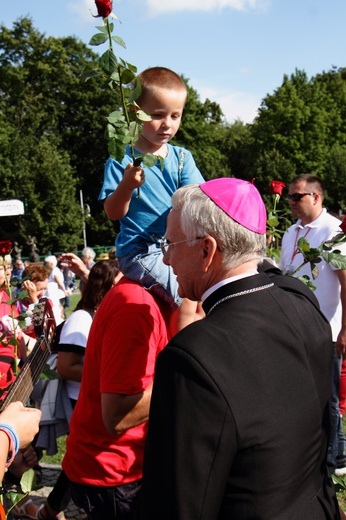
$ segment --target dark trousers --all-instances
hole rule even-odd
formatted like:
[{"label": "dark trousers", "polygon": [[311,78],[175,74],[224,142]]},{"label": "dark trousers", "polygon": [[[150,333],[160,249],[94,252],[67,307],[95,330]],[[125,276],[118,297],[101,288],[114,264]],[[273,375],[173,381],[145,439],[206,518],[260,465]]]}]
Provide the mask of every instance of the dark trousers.
[{"label": "dark trousers", "polygon": [[62,470],[52,490],[48,496],[47,501],[50,507],[59,512],[67,508],[68,505],[71,498],[71,495],[69,485],[69,481],[63,469]]},{"label": "dark trousers", "polygon": [[69,481],[72,498],[75,504],[86,512],[90,520],[134,520],[134,516],[139,492],[141,487],[141,481],[137,481],[124,485],[112,487],[102,487],[79,484]]}]

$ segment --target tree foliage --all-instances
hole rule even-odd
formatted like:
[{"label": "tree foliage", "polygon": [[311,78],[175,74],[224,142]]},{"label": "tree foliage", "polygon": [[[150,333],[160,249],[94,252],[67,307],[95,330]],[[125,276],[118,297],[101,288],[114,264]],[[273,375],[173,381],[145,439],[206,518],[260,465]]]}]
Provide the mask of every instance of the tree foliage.
[{"label": "tree foliage", "polygon": [[216,103],[207,99],[202,103],[196,90],[189,85],[187,79],[183,78],[187,85],[188,95],[181,126],[175,138],[174,143],[182,145],[191,151],[201,172],[206,180],[218,177],[231,176],[229,164],[225,150],[226,128],[223,120],[224,118],[220,106]]},{"label": "tree foliage", "polygon": [[[0,80],[1,158],[0,170],[2,181],[0,199],[10,198],[15,193],[18,198],[27,201],[27,212],[24,224],[19,226],[17,238],[23,241],[28,234],[34,234],[37,238],[42,251],[82,247],[82,214],[79,202],[78,190],[84,190],[84,200],[91,208],[90,229],[94,228],[96,236],[90,236],[91,243],[112,242],[113,226],[106,218],[97,199],[103,176],[103,165],[107,156],[104,134],[106,117],[113,104],[117,104],[116,94],[107,90],[106,86],[91,80],[86,83],[80,80],[85,67],[97,58],[85,45],[74,38],[47,38],[34,29],[30,19],[24,18],[15,23],[12,31],[2,26],[0,32]],[[66,227],[62,230],[62,218],[66,219]],[[6,233],[2,227],[5,221],[0,220],[1,232]],[[52,197],[46,196],[48,186]],[[64,217],[59,214],[64,207]],[[35,185],[37,197],[33,196]]]},{"label": "tree foliage", "polygon": [[285,75],[281,86],[272,94],[265,97],[259,110],[259,115],[252,126],[251,163],[249,170],[257,179],[262,189],[274,178],[282,180],[288,184],[296,174],[307,172],[320,176],[323,180],[327,191],[326,203],[330,209],[337,210],[346,206],[346,198],[337,188],[345,185],[345,173],[340,162],[343,155],[346,135],[346,69],[334,69],[309,79],[304,71],[297,70],[289,77]]},{"label": "tree foliage", "polygon": [[[79,195],[81,189],[84,201],[91,208],[91,217],[87,219],[88,245],[112,245],[114,238],[114,226],[107,218],[97,198],[103,179],[103,168],[108,155],[105,133],[108,114],[121,106],[118,92],[96,77],[83,81],[83,73],[93,68],[99,58],[88,46],[73,37],[59,38],[47,37],[36,30],[29,18],[22,18],[13,24],[13,29],[0,26],[0,199],[19,198],[26,204],[25,216],[0,218],[0,235],[23,243],[28,235],[36,236],[41,254],[81,248],[83,244],[83,226]],[[333,69],[310,78],[301,70],[283,78],[281,86],[263,99],[258,115],[253,124],[245,124],[239,120],[230,125],[225,122],[220,106],[209,99],[202,102],[196,90],[183,78],[187,86],[188,96],[181,127],[173,142],[190,149],[205,179],[227,176],[233,176],[254,181],[266,201],[269,183],[275,178],[288,184],[297,173],[309,172],[319,175],[324,181],[327,191],[326,206],[335,211],[346,210],[346,68]]]},{"label": "tree foliage", "polygon": [[[0,27],[0,151],[1,199],[15,197],[26,201],[27,212],[24,218],[0,219],[0,234],[24,241],[28,233],[37,237],[41,251],[57,251],[82,247],[82,213],[79,204],[79,190],[83,191],[84,202],[90,206],[91,216],[87,221],[87,238],[91,245],[112,244],[114,240],[114,226],[106,217],[97,197],[102,184],[104,164],[108,156],[105,132],[108,113],[121,107],[119,93],[111,89],[99,78],[91,78],[86,82],[82,80],[83,73],[96,65],[98,57],[83,43],[73,37],[63,38],[46,37],[35,30],[29,18],[23,18],[14,23],[13,28]],[[184,126],[175,141],[195,151],[196,161],[207,178],[228,174],[227,160],[222,151],[224,137],[221,108],[211,101],[200,102],[197,92],[188,86],[189,94],[188,102],[184,115]]]}]

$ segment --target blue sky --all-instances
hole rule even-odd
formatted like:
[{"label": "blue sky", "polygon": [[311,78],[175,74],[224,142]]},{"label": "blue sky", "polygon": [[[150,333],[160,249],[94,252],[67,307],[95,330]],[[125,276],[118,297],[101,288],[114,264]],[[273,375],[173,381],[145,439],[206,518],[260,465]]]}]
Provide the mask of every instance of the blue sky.
[{"label": "blue sky", "polygon": [[[293,74],[296,68],[305,70],[309,77],[332,68],[346,66],[346,0],[113,0],[113,10],[122,23],[116,22],[114,33],[122,37],[126,44],[126,50],[116,46],[115,53],[141,70],[147,67],[159,65],[168,67],[189,78],[189,84],[196,89],[203,101],[206,97],[220,104],[228,122],[232,123],[237,118],[250,123],[256,115],[262,99],[281,85],[284,74]],[[35,28],[49,36],[75,36],[87,44],[101,20],[91,16],[97,12],[93,0],[18,0],[7,2],[0,0],[2,5],[0,12],[0,22],[10,29],[18,17],[28,15],[32,18]]]}]

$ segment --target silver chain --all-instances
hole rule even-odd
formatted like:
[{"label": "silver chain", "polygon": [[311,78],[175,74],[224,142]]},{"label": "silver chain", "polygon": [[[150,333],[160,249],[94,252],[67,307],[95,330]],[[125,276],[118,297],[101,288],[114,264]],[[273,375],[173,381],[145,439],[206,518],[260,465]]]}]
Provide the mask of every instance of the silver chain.
[{"label": "silver chain", "polygon": [[216,307],[220,304],[227,300],[240,296],[256,292],[267,289],[273,286],[274,284],[275,283],[271,283],[266,285],[246,290],[226,296],[218,301],[212,306],[207,315],[209,315],[214,309]]}]

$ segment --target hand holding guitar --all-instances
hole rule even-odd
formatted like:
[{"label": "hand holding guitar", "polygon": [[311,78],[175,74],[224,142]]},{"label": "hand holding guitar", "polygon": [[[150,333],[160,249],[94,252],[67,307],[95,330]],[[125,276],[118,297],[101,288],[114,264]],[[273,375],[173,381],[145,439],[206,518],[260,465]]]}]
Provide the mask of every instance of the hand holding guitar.
[{"label": "hand holding guitar", "polygon": [[9,431],[13,430],[18,438],[18,443],[17,450],[24,448],[32,441],[39,428],[39,424],[41,416],[41,411],[33,408],[25,408],[21,402],[12,402],[0,415],[0,478],[2,479],[6,469],[7,461],[10,456],[14,455],[11,451],[13,447],[5,427],[9,427]]}]

